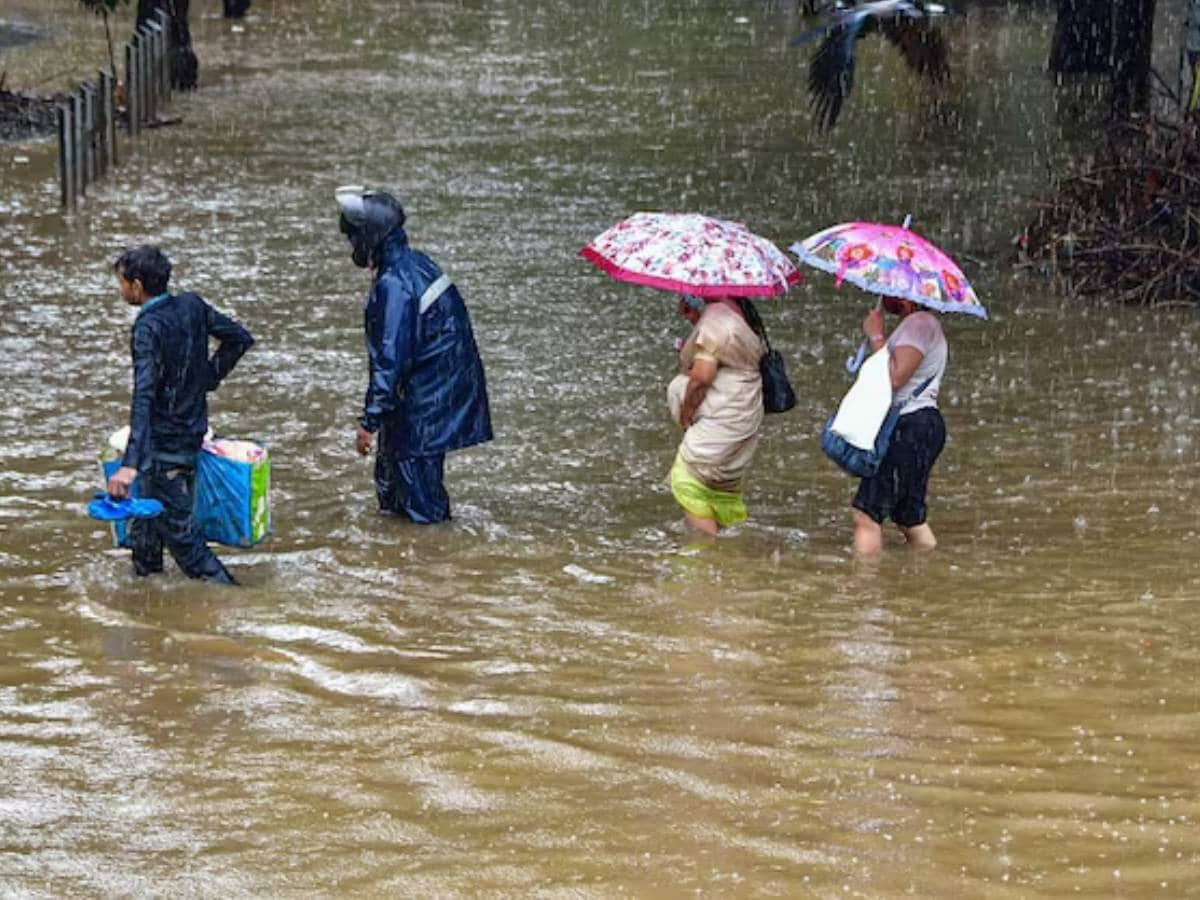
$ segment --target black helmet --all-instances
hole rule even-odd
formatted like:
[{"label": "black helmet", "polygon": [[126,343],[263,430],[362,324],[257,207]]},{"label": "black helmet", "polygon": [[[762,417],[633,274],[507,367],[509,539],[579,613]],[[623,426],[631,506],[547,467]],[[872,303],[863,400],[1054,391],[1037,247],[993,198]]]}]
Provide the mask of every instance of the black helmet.
[{"label": "black helmet", "polygon": [[369,190],[360,186],[348,186],[336,189],[335,195],[340,208],[339,228],[350,240],[352,247],[352,257],[355,264],[364,268],[371,264],[376,250],[392,230],[403,225],[406,219],[402,206],[396,198],[386,192]]}]

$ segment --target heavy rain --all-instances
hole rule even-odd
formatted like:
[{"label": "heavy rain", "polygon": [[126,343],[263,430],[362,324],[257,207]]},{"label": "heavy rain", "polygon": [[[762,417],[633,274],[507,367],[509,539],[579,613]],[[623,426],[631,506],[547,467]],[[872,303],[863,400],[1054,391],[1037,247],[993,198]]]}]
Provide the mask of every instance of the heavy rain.
[{"label": "heavy rain", "polygon": [[[246,18],[224,19],[217,0],[191,2],[200,85],[171,99],[173,123],[121,145],[127,157],[67,215],[60,208],[54,139],[0,144],[0,458],[0,893],[12,896],[699,896],[880,897],[1178,896],[1195,892],[1200,861],[1200,603],[1199,327],[1191,307],[1148,309],[1065,299],[1036,267],[1014,265],[1014,242],[1064,162],[1097,142],[1104,105],[1086,84],[1058,86],[1045,70],[1056,15],[1053,4],[962,2],[942,27],[951,50],[949,80],[931,90],[882,39],[860,40],[854,87],[833,129],[816,129],[807,93],[808,49],[788,45],[811,21],[794,3],[696,0],[254,0]],[[602,230],[637,210],[693,211],[741,221],[782,248],[837,221],[903,221],[955,256],[990,317],[941,316],[951,354],[939,402],[950,436],[928,487],[937,550],[914,554],[891,529],[878,561],[858,560],[850,549],[852,480],[822,456],[818,434],[852,380],[844,368],[874,297],[806,266],[802,285],[757,305],[796,388],[796,408],[767,418],[745,491],[750,520],[710,540],[685,530],[666,479],[680,437],[664,401],[683,324],[672,294],[611,280],[577,255]],[[129,420],[131,311],[118,296],[111,263],[125,246],[159,243],[175,262],[174,288],[193,290],[252,329],[258,341],[209,402],[213,429],[270,448],[273,534],[253,549],[220,551],[240,589],[188,581],[176,570],[138,580],[104,524],[87,516],[107,435]],[[465,295],[487,373],[496,439],[447,458],[453,522],[425,528],[377,514],[370,464],[353,451],[367,371],[361,307],[369,282],[338,230],[334,188],[357,183],[388,188],[405,202],[411,242],[437,259]],[[105,64],[104,27],[72,0],[3,0],[0,27],[21,36],[0,52],[8,88],[60,86]],[[1179,10],[1160,3],[1155,60],[1178,54]]]}]

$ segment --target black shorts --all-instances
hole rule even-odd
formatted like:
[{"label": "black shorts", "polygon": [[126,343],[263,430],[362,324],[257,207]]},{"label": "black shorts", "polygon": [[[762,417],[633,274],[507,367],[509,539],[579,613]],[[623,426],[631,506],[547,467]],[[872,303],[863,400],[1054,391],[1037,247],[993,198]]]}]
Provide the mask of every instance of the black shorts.
[{"label": "black shorts", "polygon": [[930,471],[944,446],[946,437],[945,423],[939,409],[928,407],[901,416],[898,420],[884,459],[876,475],[862,480],[851,505],[879,523],[890,517],[898,526],[913,527],[924,523],[927,515],[926,495]]}]

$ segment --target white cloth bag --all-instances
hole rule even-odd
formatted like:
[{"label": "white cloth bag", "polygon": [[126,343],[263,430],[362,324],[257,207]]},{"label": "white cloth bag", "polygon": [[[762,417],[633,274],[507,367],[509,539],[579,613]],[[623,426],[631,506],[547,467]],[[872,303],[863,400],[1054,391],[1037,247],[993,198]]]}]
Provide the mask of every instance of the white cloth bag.
[{"label": "white cloth bag", "polygon": [[878,433],[891,407],[893,398],[890,370],[890,352],[886,345],[865,360],[859,369],[855,382],[846,393],[830,426],[831,430],[850,444],[862,450],[873,450]]}]

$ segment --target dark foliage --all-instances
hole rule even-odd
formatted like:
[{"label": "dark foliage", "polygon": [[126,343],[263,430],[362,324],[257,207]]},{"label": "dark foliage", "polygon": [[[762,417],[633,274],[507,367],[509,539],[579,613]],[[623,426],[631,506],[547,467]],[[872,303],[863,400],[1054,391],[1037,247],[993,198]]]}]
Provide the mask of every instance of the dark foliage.
[{"label": "dark foliage", "polygon": [[1022,237],[1022,252],[1028,254],[1028,263],[1047,262],[1071,295],[1135,304],[1200,303],[1200,174],[1200,122],[1194,119],[1179,125],[1148,117],[1115,127],[1106,146],[1095,157],[1058,180],[1052,197],[1040,204],[1041,212]]}]

